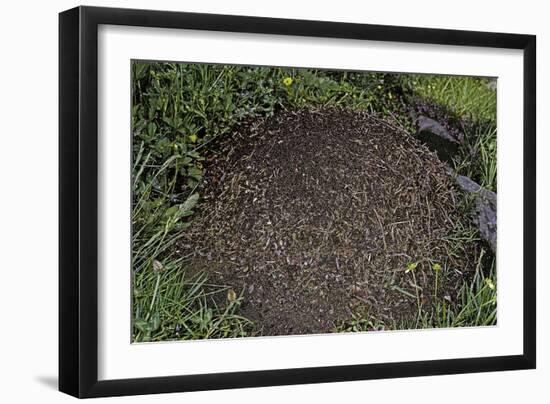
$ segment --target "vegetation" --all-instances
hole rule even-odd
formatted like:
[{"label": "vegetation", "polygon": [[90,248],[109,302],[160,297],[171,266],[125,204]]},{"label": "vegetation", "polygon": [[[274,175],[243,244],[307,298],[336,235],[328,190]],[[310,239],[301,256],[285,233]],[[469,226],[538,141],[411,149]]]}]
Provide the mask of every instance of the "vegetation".
[{"label": "vegetation", "polygon": [[[243,298],[223,285],[212,285],[204,273],[191,275],[175,246],[188,227],[201,197],[198,191],[203,176],[208,147],[219,138],[230,136],[239,126],[259,117],[272,116],[277,110],[308,106],[340,106],[367,110],[387,118],[408,129],[413,125],[407,107],[416,97],[444,106],[451,116],[463,123],[466,143],[455,166],[456,171],[470,176],[485,186],[496,191],[496,96],[484,79],[371,73],[355,73],[321,70],[142,62],[137,61],[132,64],[133,85],[132,99],[133,160],[132,173],[133,204],[132,208],[133,300],[133,341],[234,337],[250,335],[250,322],[238,313]],[[456,297],[460,303],[451,306],[445,299],[437,299],[429,310],[419,301],[418,317],[413,324],[397,324],[385,325],[365,314],[353,319],[339,330],[365,330],[387,328],[470,326],[496,324],[496,275],[493,258],[481,253],[475,278],[460,289]],[[471,237],[467,242],[479,237],[474,233]],[[441,268],[441,276],[445,276],[445,268]]]},{"label": "vegetation", "polygon": [[497,191],[496,164],[496,92],[491,86],[489,79],[468,77],[438,76],[424,76],[416,75],[408,79],[408,86],[413,93],[424,99],[446,108],[451,116],[464,133],[465,144],[462,148],[460,159],[455,162],[455,168],[459,174],[465,175],[477,181],[483,186],[493,191]]},{"label": "vegetation", "polygon": [[[174,195],[177,179],[177,170],[173,170],[173,177],[162,193],[155,185],[160,181],[167,181],[166,172],[177,157],[171,156],[161,165],[157,167],[147,166],[152,154],[151,150],[144,156],[144,142],[141,142],[133,167],[133,187],[134,203],[132,213],[133,292],[133,340],[137,342],[160,341],[170,339],[189,339],[245,336],[249,321],[235,314],[242,298],[234,299],[225,307],[218,307],[210,300],[210,295],[224,292],[226,288],[207,285],[207,278],[203,275],[192,277],[186,276],[184,258],[176,256],[175,243],[181,236],[188,224],[183,219],[191,215],[198,200],[198,193],[193,193],[184,196],[184,202],[172,204],[166,195]],[[149,181],[143,179],[144,171],[150,173]]]}]

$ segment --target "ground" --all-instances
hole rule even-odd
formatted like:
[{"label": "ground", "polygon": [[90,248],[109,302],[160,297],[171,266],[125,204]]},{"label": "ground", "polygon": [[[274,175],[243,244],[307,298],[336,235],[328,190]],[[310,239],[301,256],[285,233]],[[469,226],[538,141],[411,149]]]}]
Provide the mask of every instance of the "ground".
[{"label": "ground", "polygon": [[[254,335],[280,335],[322,333],[336,331],[356,315],[368,315],[389,326],[417,318],[419,311],[432,305],[434,299],[447,299],[451,305],[458,289],[475,272],[474,246],[456,251],[452,239],[466,225],[460,207],[459,196],[446,167],[437,156],[399,126],[363,111],[335,108],[282,110],[275,117],[257,120],[241,128],[239,133],[220,142],[204,164],[206,174],[198,190],[202,197],[190,227],[177,245],[177,253],[186,257],[188,274],[207,273],[211,283],[230,287],[227,299],[234,300],[233,291],[243,299],[239,313],[252,321]],[[217,305],[227,305],[226,296],[218,294]]]}]

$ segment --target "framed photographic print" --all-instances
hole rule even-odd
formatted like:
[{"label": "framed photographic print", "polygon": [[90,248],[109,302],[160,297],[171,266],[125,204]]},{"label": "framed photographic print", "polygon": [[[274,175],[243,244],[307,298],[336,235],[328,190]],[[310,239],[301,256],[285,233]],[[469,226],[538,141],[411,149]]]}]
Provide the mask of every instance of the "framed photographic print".
[{"label": "framed photographic print", "polygon": [[80,7],[60,13],[60,361],[59,390],[78,397],[94,397],[535,368],[535,36],[525,35],[157,11]]}]

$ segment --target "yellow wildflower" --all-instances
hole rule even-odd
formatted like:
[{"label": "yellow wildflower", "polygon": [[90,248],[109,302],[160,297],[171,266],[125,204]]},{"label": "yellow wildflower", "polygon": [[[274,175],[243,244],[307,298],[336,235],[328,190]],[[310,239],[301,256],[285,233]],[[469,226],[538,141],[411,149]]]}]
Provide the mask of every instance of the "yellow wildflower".
[{"label": "yellow wildflower", "polygon": [[418,263],[416,262],[411,262],[407,264],[407,270],[406,268],[405,273],[408,273],[415,270],[417,267]]},{"label": "yellow wildflower", "polygon": [[283,84],[288,87],[288,86],[292,85],[293,81],[294,80],[290,77],[287,77],[283,79]]},{"label": "yellow wildflower", "polygon": [[227,293],[227,298],[230,303],[234,302],[237,298],[236,292],[232,289],[229,289]]},{"label": "yellow wildflower", "polygon": [[189,136],[189,140],[194,143],[196,142],[198,138],[196,134],[193,134]]}]

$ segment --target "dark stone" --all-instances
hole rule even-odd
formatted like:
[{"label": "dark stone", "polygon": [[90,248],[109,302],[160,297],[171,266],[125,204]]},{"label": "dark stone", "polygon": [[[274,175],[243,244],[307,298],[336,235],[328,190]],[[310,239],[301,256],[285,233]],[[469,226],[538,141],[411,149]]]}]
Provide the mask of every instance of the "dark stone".
[{"label": "dark stone", "polygon": [[462,134],[456,131],[452,131],[433,119],[421,115],[416,119],[417,127],[417,132],[416,136],[431,149],[435,151],[440,159],[450,163],[455,155],[456,155],[463,140]]},{"label": "dark stone", "polygon": [[[449,167],[448,171],[451,176],[455,177],[458,185],[464,192],[474,195],[475,199],[475,208],[473,214],[473,220],[480,232],[481,237],[487,242],[493,251],[496,252],[497,234],[497,197],[495,193],[484,188],[468,177],[455,174]],[[436,152],[440,160],[452,163],[452,159],[458,153],[459,149],[463,142],[464,136],[460,131],[448,124],[446,120],[442,120],[443,124],[426,116],[412,114],[415,118],[417,126],[417,132],[416,137],[428,146],[431,150]]]},{"label": "dark stone", "polygon": [[478,227],[482,238],[488,242],[493,252],[496,252],[497,234],[497,194],[484,188],[466,176],[458,175],[456,181],[460,188],[465,192],[470,193],[475,195],[475,203],[474,222]]}]

